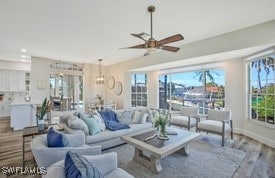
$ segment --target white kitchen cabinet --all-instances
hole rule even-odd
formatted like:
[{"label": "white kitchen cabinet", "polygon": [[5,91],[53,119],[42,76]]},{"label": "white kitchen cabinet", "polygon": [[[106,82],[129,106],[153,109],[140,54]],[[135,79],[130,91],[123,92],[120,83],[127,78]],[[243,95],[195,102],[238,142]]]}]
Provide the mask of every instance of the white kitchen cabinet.
[{"label": "white kitchen cabinet", "polygon": [[21,71],[4,70],[0,70],[0,91],[13,92],[20,92],[25,91],[25,80],[26,78],[25,73],[27,72]]},{"label": "white kitchen cabinet", "polygon": [[12,91],[19,91],[19,72],[17,71],[9,71],[9,90]]},{"label": "white kitchen cabinet", "polygon": [[25,91],[25,86],[26,76],[25,78],[26,73],[25,75],[26,72],[23,72],[22,71],[18,72],[19,74],[19,86],[18,90],[21,91]]},{"label": "white kitchen cabinet", "polygon": [[9,83],[9,71],[7,70],[0,70],[0,91],[8,91],[10,90]]}]

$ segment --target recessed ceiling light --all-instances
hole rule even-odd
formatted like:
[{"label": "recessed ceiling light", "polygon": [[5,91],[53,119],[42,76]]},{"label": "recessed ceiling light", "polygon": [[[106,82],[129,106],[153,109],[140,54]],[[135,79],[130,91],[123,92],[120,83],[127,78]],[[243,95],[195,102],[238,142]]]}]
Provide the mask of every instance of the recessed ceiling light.
[{"label": "recessed ceiling light", "polygon": [[27,56],[25,55],[21,55],[22,58],[27,58]]},{"label": "recessed ceiling light", "polygon": [[27,52],[27,51],[28,50],[24,49],[19,50],[24,53]]}]

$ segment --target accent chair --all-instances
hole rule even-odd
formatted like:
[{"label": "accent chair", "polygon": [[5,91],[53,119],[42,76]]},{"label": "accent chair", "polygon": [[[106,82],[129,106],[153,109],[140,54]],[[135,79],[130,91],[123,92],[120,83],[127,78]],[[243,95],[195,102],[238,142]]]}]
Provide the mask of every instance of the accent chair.
[{"label": "accent chair", "polygon": [[182,128],[183,127],[187,128],[189,132],[190,128],[197,126],[196,125],[196,120],[198,113],[199,110],[198,107],[183,107],[182,106],[180,115],[173,116],[172,114],[169,124],[171,125],[175,125],[178,126]]},{"label": "accent chair", "polygon": [[221,110],[216,110],[208,109],[208,113],[206,117],[206,120],[200,120],[200,117],[198,117],[198,121],[196,127],[196,131],[202,131],[220,135],[222,136],[222,146],[224,146],[224,142],[225,136],[226,133],[230,133],[231,137],[232,140],[233,138],[233,124],[231,118],[231,111]]}]

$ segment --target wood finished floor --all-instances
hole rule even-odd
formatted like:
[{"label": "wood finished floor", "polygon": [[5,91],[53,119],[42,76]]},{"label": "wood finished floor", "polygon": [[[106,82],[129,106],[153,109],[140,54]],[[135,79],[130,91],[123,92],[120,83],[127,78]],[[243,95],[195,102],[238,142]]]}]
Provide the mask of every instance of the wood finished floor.
[{"label": "wood finished floor", "polygon": [[[245,151],[247,153],[242,163],[235,173],[233,177],[236,178],[250,177],[253,178],[275,178],[275,149],[267,146],[245,136],[237,134],[234,134],[234,140],[229,142],[225,146],[227,147]],[[33,176],[13,175],[7,176],[2,173],[2,166],[22,166],[22,131],[12,131],[9,127],[9,119],[1,119],[0,122],[0,171],[0,178],[5,178],[34,177],[40,177],[38,176]],[[26,163],[26,166],[34,166],[35,164],[29,145],[27,145],[27,151],[26,158],[31,161]],[[201,138],[214,144],[220,144],[220,137],[209,137],[206,135]]]}]

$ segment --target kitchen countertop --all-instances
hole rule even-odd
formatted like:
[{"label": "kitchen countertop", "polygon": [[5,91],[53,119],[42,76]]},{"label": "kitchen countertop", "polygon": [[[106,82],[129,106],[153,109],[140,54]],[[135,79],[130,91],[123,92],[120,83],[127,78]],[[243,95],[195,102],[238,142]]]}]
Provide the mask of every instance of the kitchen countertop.
[{"label": "kitchen countertop", "polygon": [[22,105],[39,105],[37,103],[29,102],[19,101],[15,101],[17,102],[11,102],[10,104],[11,106]]},{"label": "kitchen countertop", "polygon": [[0,105],[1,104],[11,103],[11,101],[6,101],[2,100],[4,101],[0,101]]}]

